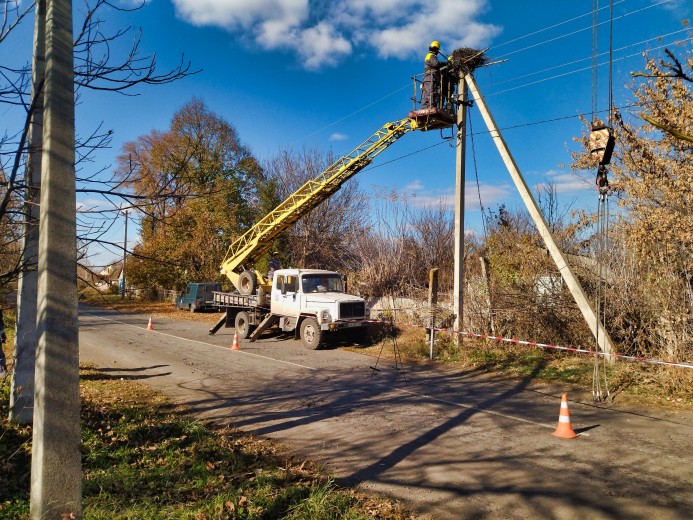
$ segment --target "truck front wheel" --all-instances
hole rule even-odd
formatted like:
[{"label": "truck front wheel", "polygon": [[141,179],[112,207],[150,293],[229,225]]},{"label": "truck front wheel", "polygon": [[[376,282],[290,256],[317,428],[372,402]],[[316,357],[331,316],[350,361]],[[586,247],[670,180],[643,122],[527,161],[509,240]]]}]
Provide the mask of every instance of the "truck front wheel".
[{"label": "truck front wheel", "polygon": [[316,350],[321,346],[322,332],[318,323],[314,318],[305,318],[301,324],[301,337],[305,347],[312,350]]},{"label": "truck front wheel", "polygon": [[235,331],[237,335],[239,340],[247,339],[250,335],[251,329],[249,317],[248,313],[244,311],[241,311],[236,314],[235,321]]}]

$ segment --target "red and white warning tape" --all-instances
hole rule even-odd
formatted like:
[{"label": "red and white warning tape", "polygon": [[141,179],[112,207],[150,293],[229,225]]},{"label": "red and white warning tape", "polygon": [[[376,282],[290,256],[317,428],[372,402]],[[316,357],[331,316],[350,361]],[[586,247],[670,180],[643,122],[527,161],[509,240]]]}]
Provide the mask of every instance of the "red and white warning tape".
[{"label": "red and white warning tape", "polygon": [[[693,369],[693,364],[686,363],[670,362],[660,360],[621,354],[609,354],[602,352],[588,349],[547,344],[543,343],[488,335],[474,333],[445,328],[425,327],[411,323],[396,323],[399,325],[422,328],[429,330],[433,329],[434,331],[447,332],[480,339],[497,341],[516,344],[559,350],[618,358],[630,361]],[[391,323],[386,320],[368,320],[372,323]]]}]

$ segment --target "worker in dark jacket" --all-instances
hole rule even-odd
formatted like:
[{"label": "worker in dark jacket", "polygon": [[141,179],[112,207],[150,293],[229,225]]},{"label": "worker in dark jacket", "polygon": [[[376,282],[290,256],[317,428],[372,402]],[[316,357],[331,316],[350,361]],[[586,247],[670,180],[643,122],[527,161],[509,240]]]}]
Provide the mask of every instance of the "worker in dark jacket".
[{"label": "worker in dark jacket", "polygon": [[268,274],[267,279],[271,282],[273,279],[275,271],[281,268],[279,258],[279,252],[275,251],[271,255],[270,259],[268,263]]},{"label": "worker in dark jacket", "polygon": [[423,90],[421,102],[421,108],[428,108],[432,107],[439,108],[439,103],[441,83],[441,73],[440,68],[447,63],[439,59],[438,54],[440,51],[440,43],[437,41],[432,41],[429,47],[429,51],[426,55],[424,63],[424,69]]}]

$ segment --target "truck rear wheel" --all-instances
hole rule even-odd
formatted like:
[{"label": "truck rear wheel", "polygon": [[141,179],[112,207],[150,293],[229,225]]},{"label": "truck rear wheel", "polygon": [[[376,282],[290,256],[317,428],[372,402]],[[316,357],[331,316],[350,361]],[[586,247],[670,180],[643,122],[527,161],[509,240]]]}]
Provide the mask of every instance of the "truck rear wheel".
[{"label": "truck rear wheel", "polygon": [[306,348],[313,350],[320,348],[322,336],[322,331],[317,321],[313,318],[305,318],[301,324],[301,338]]},{"label": "truck rear wheel", "polygon": [[235,321],[235,330],[237,335],[240,340],[248,338],[251,332],[250,319],[248,313],[244,311],[241,311],[236,314]]},{"label": "truck rear wheel", "polygon": [[257,278],[254,272],[246,270],[240,274],[239,279],[239,287],[237,288],[241,295],[247,296],[255,293],[257,286]]}]

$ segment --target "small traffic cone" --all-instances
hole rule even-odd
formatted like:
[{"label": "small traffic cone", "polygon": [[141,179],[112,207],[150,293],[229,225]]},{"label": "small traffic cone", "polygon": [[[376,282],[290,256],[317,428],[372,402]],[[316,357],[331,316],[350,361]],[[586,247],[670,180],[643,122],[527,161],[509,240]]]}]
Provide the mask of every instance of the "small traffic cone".
[{"label": "small traffic cone", "polygon": [[556,430],[551,434],[560,438],[569,439],[575,438],[578,435],[573,431],[570,420],[570,416],[568,406],[567,394],[563,393],[562,398],[558,424]]},{"label": "small traffic cone", "polygon": [[234,337],[233,342],[231,348],[231,350],[241,350],[239,346],[239,343],[237,333],[234,333]]},{"label": "small traffic cone", "polygon": [[146,331],[147,330],[154,330],[153,328],[152,321],[152,317],[150,316]]}]

